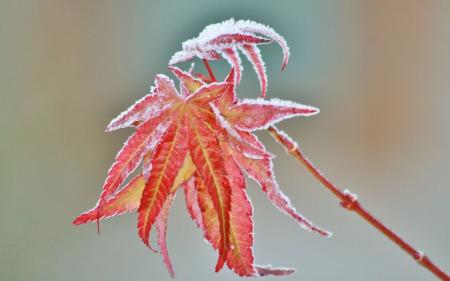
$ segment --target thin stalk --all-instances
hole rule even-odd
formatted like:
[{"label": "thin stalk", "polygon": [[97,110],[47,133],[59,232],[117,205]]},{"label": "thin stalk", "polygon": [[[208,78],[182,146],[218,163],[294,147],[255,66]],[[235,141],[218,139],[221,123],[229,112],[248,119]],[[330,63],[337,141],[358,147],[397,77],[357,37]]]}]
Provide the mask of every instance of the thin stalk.
[{"label": "thin stalk", "polygon": [[[353,211],[360,216],[403,250],[413,258],[416,262],[424,267],[432,273],[438,278],[445,281],[450,281],[450,276],[447,274],[435,264],[421,251],[416,249],[364,208],[359,201],[357,195],[352,193],[348,190],[343,190],[335,185],[322,174],[304,154],[297,144],[288,137],[285,133],[273,126],[272,126],[267,129],[273,137],[288,151],[288,153],[298,160],[298,162],[305,166],[308,171],[326,188],[341,201],[340,205],[349,211]],[[215,83],[216,79],[207,59],[203,59],[204,64],[209,74],[211,81]]]},{"label": "thin stalk", "polygon": [[272,126],[267,129],[273,137],[281,144],[283,145],[288,152],[290,154],[306,167],[308,171],[342,202],[339,203],[343,208],[356,213],[378,230],[407,253],[419,264],[423,266],[436,276],[442,280],[450,280],[449,274],[447,274],[435,264],[421,251],[416,249],[378,219],[375,217],[361,205],[356,195],[347,190],[342,190],[335,185],[322,174],[304,154],[297,144],[288,138],[284,133],[273,126]]},{"label": "thin stalk", "polygon": [[208,61],[209,60],[203,59],[203,62],[212,82],[213,82],[217,81],[212,70]]}]

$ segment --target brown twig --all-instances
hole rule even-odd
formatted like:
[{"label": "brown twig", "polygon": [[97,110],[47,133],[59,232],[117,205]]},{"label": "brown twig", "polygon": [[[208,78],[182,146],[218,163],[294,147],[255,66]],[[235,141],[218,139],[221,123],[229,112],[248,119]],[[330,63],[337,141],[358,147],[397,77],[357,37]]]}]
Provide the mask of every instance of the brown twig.
[{"label": "brown twig", "polygon": [[284,133],[273,126],[268,128],[268,130],[271,134],[279,143],[283,145],[288,152],[290,154],[306,167],[309,172],[340,200],[341,206],[348,210],[356,213],[377,229],[389,239],[410,255],[417,263],[423,266],[436,276],[442,280],[450,280],[450,277],[427,257],[423,252],[417,250],[379,220],[376,218],[360,204],[356,195],[347,190],[342,190],[329,181],[306,157],[296,143],[289,139]]}]

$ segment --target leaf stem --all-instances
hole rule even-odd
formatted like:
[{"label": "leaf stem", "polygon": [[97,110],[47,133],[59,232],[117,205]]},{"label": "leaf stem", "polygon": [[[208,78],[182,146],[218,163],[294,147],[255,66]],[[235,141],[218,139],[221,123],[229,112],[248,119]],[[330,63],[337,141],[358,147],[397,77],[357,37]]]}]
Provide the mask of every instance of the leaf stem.
[{"label": "leaf stem", "polygon": [[215,76],[207,59],[203,59],[203,64],[204,62],[205,67],[207,70],[209,75],[212,82],[216,82],[217,81]]},{"label": "leaf stem", "polygon": [[389,239],[411,256],[417,263],[423,266],[431,272],[437,277],[442,280],[450,280],[449,274],[447,274],[435,264],[421,251],[416,249],[378,219],[375,217],[361,205],[356,195],[347,190],[340,189],[324,176],[312,163],[304,154],[297,144],[287,137],[284,133],[273,126],[272,126],[267,129],[273,137],[295,158],[308,169],[307,170],[331,192],[341,201],[340,205],[347,210],[355,212],[370,224],[377,229]]}]

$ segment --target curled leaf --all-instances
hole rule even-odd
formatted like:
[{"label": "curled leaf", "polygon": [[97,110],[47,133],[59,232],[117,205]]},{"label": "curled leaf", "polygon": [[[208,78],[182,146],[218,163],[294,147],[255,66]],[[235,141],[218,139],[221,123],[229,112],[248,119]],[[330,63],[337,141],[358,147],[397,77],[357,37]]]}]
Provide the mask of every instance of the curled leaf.
[{"label": "curled leaf", "polygon": [[[235,82],[237,85],[240,81],[243,68],[238,54],[236,48],[239,48],[247,57],[254,67],[260,81],[261,89],[261,96],[264,97],[267,91],[267,77],[263,61],[257,45],[271,43],[273,40],[281,46],[283,53],[283,58],[282,69],[285,69],[288,62],[290,53],[285,39],[271,28],[262,24],[247,20],[241,20],[235,21],[233,18],[226,21],[208,26],[196,37],[183,42],[182,46],[182,50],[174,54],[168,63],[171,65],[190,60],[197,57],[201,59],[214,60],[223,57],[228,61],[235,71]],[[257,35],[262,35],[263,37]]]}]

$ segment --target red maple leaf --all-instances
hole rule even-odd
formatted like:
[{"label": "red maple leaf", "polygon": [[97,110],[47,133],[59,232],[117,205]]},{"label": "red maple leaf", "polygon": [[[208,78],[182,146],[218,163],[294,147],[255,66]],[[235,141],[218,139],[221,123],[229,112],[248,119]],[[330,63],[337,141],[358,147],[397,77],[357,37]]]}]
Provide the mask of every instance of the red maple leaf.
[{"label": "red maple leaf", "polygon": [[[289,48],[284,38],[270,27],[253,21],[245,20],[237,20],[231,19],[226,21],[208,26],[195,38],[185,41],[182,45],[182,50],[174,54],[169,62],[170,65],[190,60],[195,57],[202,59],[213,60],[219,59],[222,57],[226,59],[234,69],[235,73],[235,84],[239,83],[241,79],[241,73],[243,69],[239,55],[237,50],[239,49],[248,59],[252,64],[258,76],[261,87],[261,96],[265,97],[267,90],[267,77],[264,63],[257,45],[269,43],[273,41],[277,42],[282,48],[284,58],[283,59],[282,69],[286,68],[289,58]],[[255,35],[259,34],[265,37]]]},{"label": "red maple leaf", "polygon": [[[116,160],[110,169],[97,205],[91,210],[82,214],[74,220],[74,224],[82,224],[132,211],[138,211],[138,233],[143,242],[150,247],[149,237],[152,227],[156,226],[159,248],[170,274],[174,275],[165,240],[169,210],[176,193],[180,188],[184,190],[188,212],[219,256],[215,270],[219,271],[224,264],[241,276],[284,275],[292,273],[293,269],[255,265],[252,249],[253,235],[252,206],[247,196],[244,172],[259,184],[269,200],[279,209],[294,219],[304,228],[324,236],[331,234],[315,226],[295,210],[286,196],[280,191],[272,170],[272,156],[252,132],[264,128],[285,119],[297,116],[310,116],[319,113],[317,108],[287,101],[255,99],[240,100],[235,96],[236,75],[240,75],[241,68],[237,71],[233,67],[224,82],[206,81],[175,67],[168,67],[180,82],[180,92],[176,89],[172,80],[165,75],[156,75],[154,89],[107,125],[107,132],[133,125],[136,129],[116,156]],[[224,46],[233,47],[256,48],[255,44],[266,43],[267,39],[255,36],[251,32],[261,32],[261,28],[252,30],[248,24],[233,21],[225,23],[233,26],[232,32],[218,32],[196,50],[195,55],[206,57],[207,52],[217,51]],[[126,183],[124,182],[142,162],[143,172]],[[277,39],[275,35],[266,32],[262,34]],[[210,44],[221,48],[209,48]]]}]

